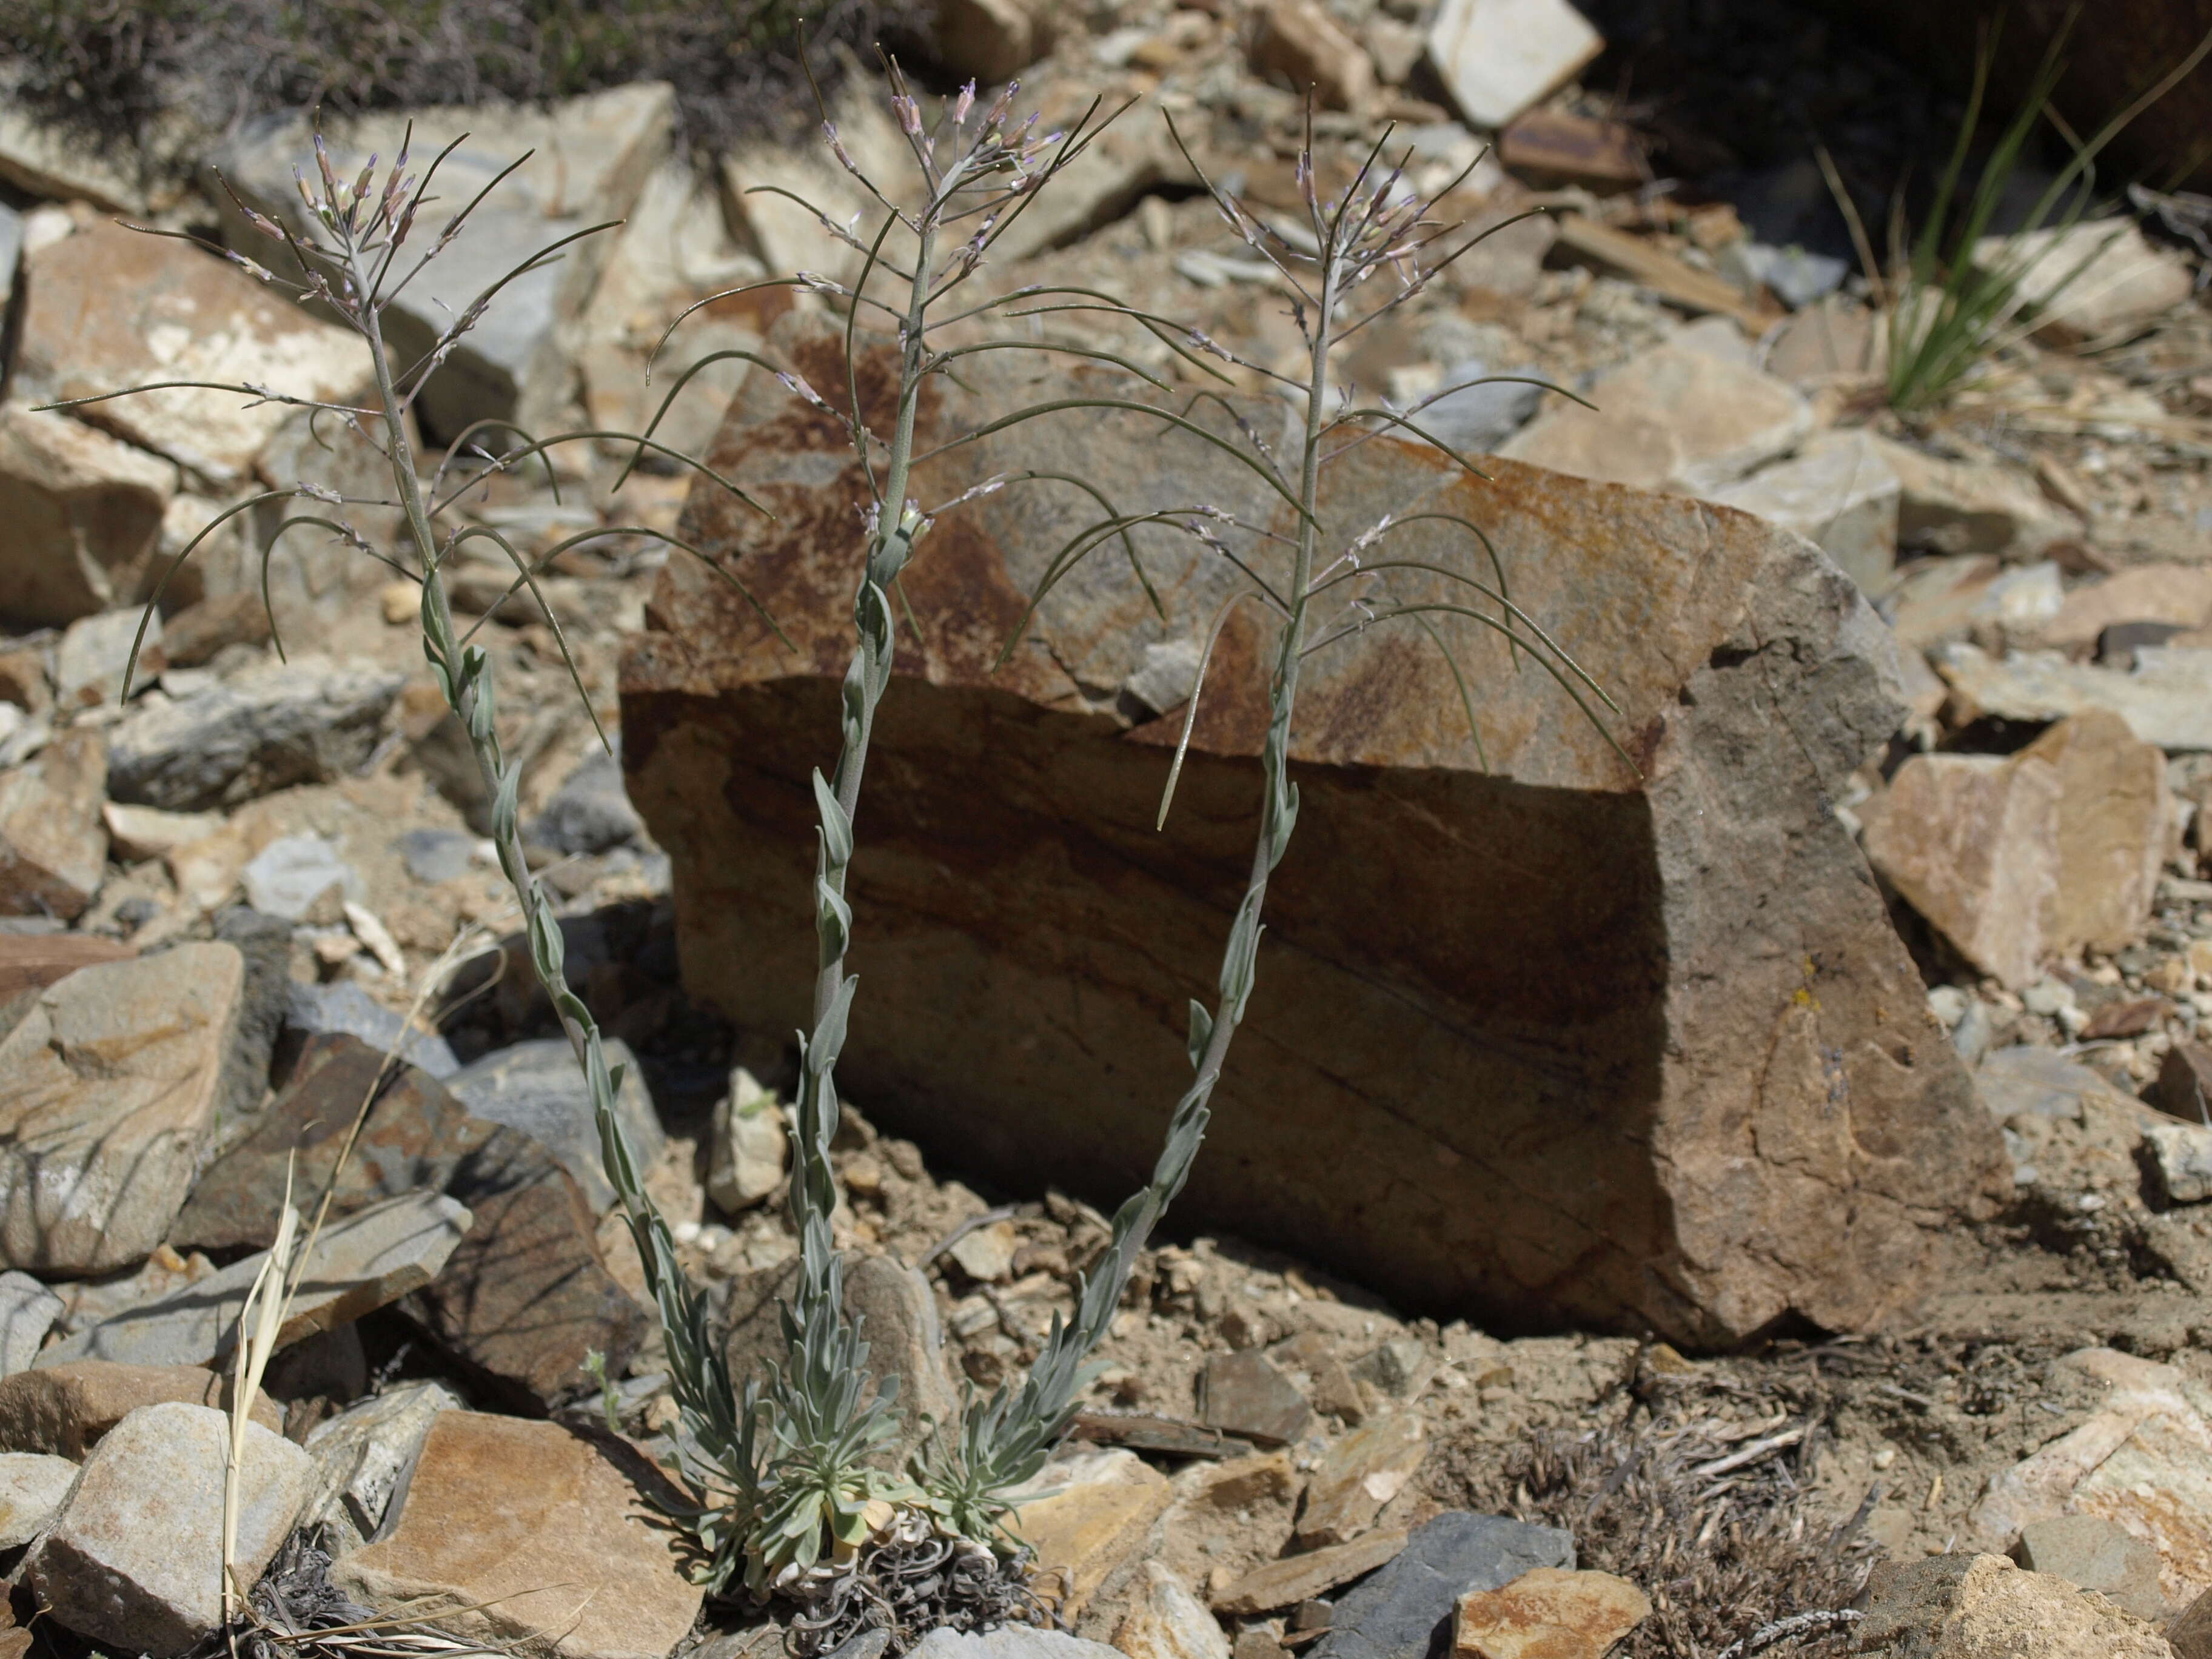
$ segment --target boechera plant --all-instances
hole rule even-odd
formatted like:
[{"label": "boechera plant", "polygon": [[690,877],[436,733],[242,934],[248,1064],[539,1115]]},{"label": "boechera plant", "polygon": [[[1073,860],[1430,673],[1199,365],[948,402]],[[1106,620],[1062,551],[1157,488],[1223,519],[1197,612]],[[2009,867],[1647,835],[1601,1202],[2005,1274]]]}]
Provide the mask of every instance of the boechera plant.
[{"label": "boechera plant", "polygon": [[[811,780],[818,820],[814,897],[817,957],[811,1029],[802,1034],[788,1205],[800,1245],[797,1285],[780,1313],[786,1356],[764,1376],[733,1378],[705,1297],[687,1280],[613,1109],[619,1084],[591,1012],[566,981],[559,921],[527,862],[518,823],[519,769],[502,750],[491,659],[456,622],[445,570],[464,545],[488,540],[513,562],[512,599],[568,548],[596,536],[657,536],[738,585],[717,561],[678,538],[634,525],[594,530],[527,559],[494,528],[449,517],[468,490],[562,444],[617,437],[758,508],[732,479],[643,436],[579,431],[542,439],[496,422],[460,433],[426,478],[410,434],[408,412],[427,380],[509,282],[565,245],[542,249],[475,299],[415,362],[395,362],[382,327],[392,299],[462,233],[481,193],[411,252],[442,155],[412,178],[406,156],[342,179],[317,137],[314,176],[299,179],[304,211],[243,212],[281,254],[285,275],[234,250],[225,258],[343,320],[367,345],[376,393],[365,407],[313,403],[252,386],[224,388],[343,423],[389,463],[392,497],[352,502],[309,485],[270,491],[231,508],[227,519],[270,499],[316,502],[283,522],[338,536],[418,586],[422,648],[493,799],[492,838],[520,905],[532,961],[592,1091],[606,1171],[623,1204],[666,1340],[681,1459],[696,1498],[681,1512],[710,1592],[789,1598],[805,1646],[818,1650],[869,1622],[890,1626],[901,1651],[933,1624],[1020,1616],[1026,1601],[1011,1494],[1037,1475],[1069,1426],[1139,1254],[1184,1183],[1207,1128],[1212,1097],[1252,993],[1267,888],[1297,824],[1291,743],[1303,665],[1336,641],[1393,621],[1419,628],[1451,659],[1440,621],[1486,629],[1549,672],[1595,722],[1603,691],[1510,597],[1503,562],[1474,521],[1449,513],[1413,513],[1333,540],[1321,520],[1322,475],[1386,433],[1435,444],[1420,413],[1362,402],[1334,381],[1331,357],[1342,343],[1417,295],[1486,232],[1455,240],[1381,141],[1336,193],[1317,185],[1310,134],[1297,168],[1305,223],[1273,225],[1209,184],[1223,218],[1278,274],[1306,350],[1296,374],[1245,361],[1201,333],[1093,289],[1032,284],[970,301],[994,244],[1106,126],[1096,103],[1066,131],[1041,135],[1011,114],[1015,87],[980,109],[972,85],[927,115],[893,64],[890,102],[914,163],[906,185],[865,174],[826,121],[826,144],[875,204],[867,226],[821,222],[860,261],[850,276],[782,276],[842,319],[848,371],[868,340],[890,337],[899,362],[889,432],[867,425],[852,373],[842,404],[756,352],[718,352],[688,368],[662,404],[716,356],[741,356],[840,422],[866,477],[836,760]],[[1030,600],[1030,611],[1090,553],[1148,525],[1182,533],[1235,568],[1239,589],[1212,619],[1159,811],[1164,824],[1214,646],[1233,605],[1257,605],[1275,629],[1258,823],[1244,891],[1230,922],[1212,1006],[1190,1001],[1188,1042],[1193,1079],[1174,1109],[1150,1182],[1122,1204],[1066,1319],[1056,1314],[1031,1370],[933,1429],[905,1469],[888,1468],[900,1378],[872,1376],[863,1331],[844,1308],[843,1266],[832,1236],[836,1066],[854,1014],[857,981],[845,965],[856,921],[846,892],[876,714],[895,677],[894,594],[938,517],[1003,486],[1055,482],[1083,490],[1103,514],[1054,556]],[[1072,408],[1121,411],[1193,434],[1261,482],[1288,517],[1270,526],[1196,503],[1118,511],[1080,477],[1039,471],[994,476],[932,510],[912,497],[922,390],[965,356],[999,349],[1071,355],[1128,378],[1131,396],[1084,392],[1000,413],[936,452]],[[1049,317],[1103,319],[1163,343],[1197,390],[1190,393],[1103,345],[993,327]],[[1228,398],[1225,363],[1274,385],[1295,412],[1296,453],[1279,459]],[[1488,580],[1390,549],[1393,534],[1422,522],[1445,524],[1485,550]],[[376,547],[344,515],[365,506],[398,507],[405,527],[401,546]],[[1194,417],[1206,400],[1231,414],[1232,439]],[[921,1599],[890,1586],[921,1581],[944,1587]],[[167,583],[219,519],[164,570]],[[1476,709],[1452,659],[1471,727]]]}]

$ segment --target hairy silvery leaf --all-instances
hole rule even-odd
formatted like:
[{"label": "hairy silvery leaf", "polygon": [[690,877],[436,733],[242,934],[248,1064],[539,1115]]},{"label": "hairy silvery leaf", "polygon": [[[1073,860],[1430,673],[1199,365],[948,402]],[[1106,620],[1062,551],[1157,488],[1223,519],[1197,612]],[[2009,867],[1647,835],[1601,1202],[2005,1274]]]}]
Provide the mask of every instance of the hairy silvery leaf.
[{"label": "hairy silvery leaf", "polygon": [[827,862],[831,869],[842,869],[850,862],[854,848],[851,823],[818,768],[811,773],[811,782],[819,816]]},{"label": "hairy silvery leaf", "polygon": [[1199,1067],[1211,1038],[1213,1024],[1212,1014],[1194,998],[1189,1003],[1188,1054],[1194,1071]]}]

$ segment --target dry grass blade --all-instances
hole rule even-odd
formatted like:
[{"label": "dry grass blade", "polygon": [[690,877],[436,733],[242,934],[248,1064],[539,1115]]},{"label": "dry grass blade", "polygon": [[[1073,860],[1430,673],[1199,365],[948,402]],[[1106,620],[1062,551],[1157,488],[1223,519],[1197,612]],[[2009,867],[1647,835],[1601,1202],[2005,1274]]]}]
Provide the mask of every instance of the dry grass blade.
[{"label": "dry grass blade", "polygon": [[226,1453],[220,1561],[222,1603],[225,1627],[232,1626],[236,1608],[245,1603],[250,1586],[240,1583],[237,1570],[237,1536],[242,1474],[252,1403],[276,1346],[292,1287],[289,1281],[301,1217],[291,1200],[293,1171],[288,1160],[285,1189],[275,1237],[241,1306]]}]

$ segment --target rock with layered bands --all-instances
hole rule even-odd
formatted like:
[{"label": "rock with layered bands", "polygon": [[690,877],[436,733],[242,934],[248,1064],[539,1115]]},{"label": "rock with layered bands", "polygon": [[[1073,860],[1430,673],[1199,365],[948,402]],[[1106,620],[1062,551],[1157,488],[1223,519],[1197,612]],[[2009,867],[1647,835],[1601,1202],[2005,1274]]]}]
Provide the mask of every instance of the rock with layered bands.
[{"label": "rock with layered bands", "polygon": [[[1890,639],[1851,582],[1810,543],[1730,510],[1499,462],[1480,481],[1434,451],[1378,439],[1326,477],[1328,545],[1340,549],[1384,513],[1456,514],[1485,526],[1522,606],[1599,676],[1620,706],[1600,732],[1546,675],[1463,618],[1437,619],[1476,699],[1478,750],[1449,664],[1410,624],[1354,632],[1308,663],[1292,750],[1299,830],[1272,885],[1255,994],[1179,1215],[1297,1249],[1414,1304],[1519,1322],[1580,1321],[1726,1343],[1795,1313],[1831,1329],[1869,1328],[1911,1300],[1929,1273],[1934,1231],[2002,1190],[2002,1156],[1850,837],[1828,806],[1901,714]],[[1271,646],[1256,606],[1230,614],[1165,833],[1153,824],[1181,710],[1149,719],[1121,690],[1156,648],[1196,638],[1231,589],[1232,572],[1183,538],[1140,530],[1138,546],[1169,617],[1158,620],[1120,554],[1079,567],[1024,627],[1024,596],[1094,509],[1075,489],[1031,482],[991,494],[937,526],[904,578],[921,642],[901,628],[897,679],[880,708],[852,894],[861,1000],[838,1079],[886,1122],[1028,1191],[1049,1181],[1110,1204],[1145,1179],[1188,1072],[1186,1001],[1207,999],[1251,854]],[[686,536],[740,567],[792,647],[720,581],[672,563],[622,673],[629,793],[674,864],[679,943],[690,989],[763,1029],[804,1026],[813,955],[814,769],[835,757],[862,482],[836,424],[755,376],[712,453],[781,515],[772,523],[722,496],[694,496]],[[1120,505],[1210,506],[1285,532],[1290,510],[1218,451],[1139,416],[1089,409],[1028,423],[932,460],[915,489],[933,502],[1006,471],[1079,472]],[[1007,366],[923,400],[925,447],[1030,398],[1071,396],[1066,374],[1024,387]],[[1393,534],[1397,556],[1483,575],[1462,532],[1431,520]],[[816,389],[846,385],[836,344],[794,318],[772,337]],[[1281,454],[1283,406],[1259,401],[1239,414]],[[1407,600],[1465,593],[1417,570],[1395,584]]]}]

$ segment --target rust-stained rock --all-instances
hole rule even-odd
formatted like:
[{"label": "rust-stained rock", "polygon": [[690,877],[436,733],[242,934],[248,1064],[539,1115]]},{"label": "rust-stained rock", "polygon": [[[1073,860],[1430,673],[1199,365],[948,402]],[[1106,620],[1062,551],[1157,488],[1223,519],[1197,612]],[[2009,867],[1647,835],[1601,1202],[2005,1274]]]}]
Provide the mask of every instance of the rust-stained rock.
[{"label": "rust-stained rock", "polygon": [[[0,1452],[46,1454],[78,1460],[126,1416],[144,1405],[178,1401],[227,1409],[231,1397],[228,1377],[198,1365],[136,1365],[86,1358],[22,1372],[0,1381]],[[273,1432],[282,1432],[282,1410],[258,1391],[249,1415]]]},{"label": "rust-stained rock", "polygon": [[56,933],[41,935],[0,934],[0,1007],[25,990],[42,989],[83,966],[127,959],[137,953],[129,945],[93,934]]},{"label": "rust-stained rock", "polygon": [[696,1618],[704,1592],[686,1580],[681,1536],[658,1506],[677,1497],[647,1462],[611,1437],[591,1440],[557,1425],[448,1410],[434,1419],[403,1497],[404,1510],[382,1537],[333,1565],[332,1579],[347,1594],[393,1615],[410,1617],[532,1659],[663,1659]]},{"label": "rust-stained rock", "polygon": [[1460,1598],[1455,1607],[1452,1650],[1455,1659],[1601,1659],[1653,1611],[1650,1599],[1633,1583],[1615,1575],[1595,1571],[1536,1567],[1498,1589],[1474,1591]]},{"label": "rust-stained rock", "polygon": [[[1856,849],[1827,806],[1899,718],[1889,641],[1852,584],[1808,543],[1732,511],[1496,462],[1479,482],[1433,451],[1378,440],[1333,474],[1322,514],[1339,547],[1384,511],[1456,513],[1485,526],[1525,607],[1595,672],[1620,702],[1620,756],[1545,676],[1455,618],[1441,618],[1479,700],[1484,750],[1475,751],[1449,667],[1419,633],[1371,629],[1310,659],[1293,744],[1299,831],[1272,888],[1256,990],[1180,1215],[1296,1248],[1414,1304],[1493,1316],[1653,1328],[1681,1341],[1727,1342],[1794,1312],[1832,1329],[1873,1326],[1909,1302],[1929,1270],[1930,1231],[2000,1188],[2002,1158]],[[1255,826],[1267,644],[1255,607],[1231,615],[1167,830],[1152,823],[1180,711],[1160,683],[1231,589],[1231,573],[1176,536],[1138,534],[1170,621],[1160,623],[1118,556],[1085,564],[1050,599],[1003,671],[989,670],[1045,564],[1093,510],[1066,487],[1023,483],[945,516],[903,580],[923,636],[900,629],[900,678],[881,707],[852,878],[860,994],[839,1081],[885,1121],[1030,1190],[1048,1181],[1113,1202],[1145,1177],[1188,1071],[1184,1005],[1211,992]],[[694,496],[686,535],[730,555],[795,646],[786,651],[740,598],[687,562],[670,565],[623,671],[629,792],[674,860],[680,946],[690,988],[763,1030],[803,1025],[812,964],[813,768],[834,758],[862,484],[836,424],[753,376],[713,452],[781,514],[772,524],[721,498]],[[1288,510],[1210,448],[1133,416],[1082,410],[955,450],[924,468],[915,493],[933,503],[1006,470],[1079,471],[1121,505],[1210,506],[1287,528]],[[926,444],[1007,404],[991,368],[978,392],[932,390],[920,416]],[[817,389],[845,384],[836,345],[792,319],[774,337]],[[1389,544],[1476,574],[1463,542],[1429,522]],[[1281,404],[1246,406],[1271,444],[1284,435]],[[1060,368],[1030,394],[1068,395]]]}]

